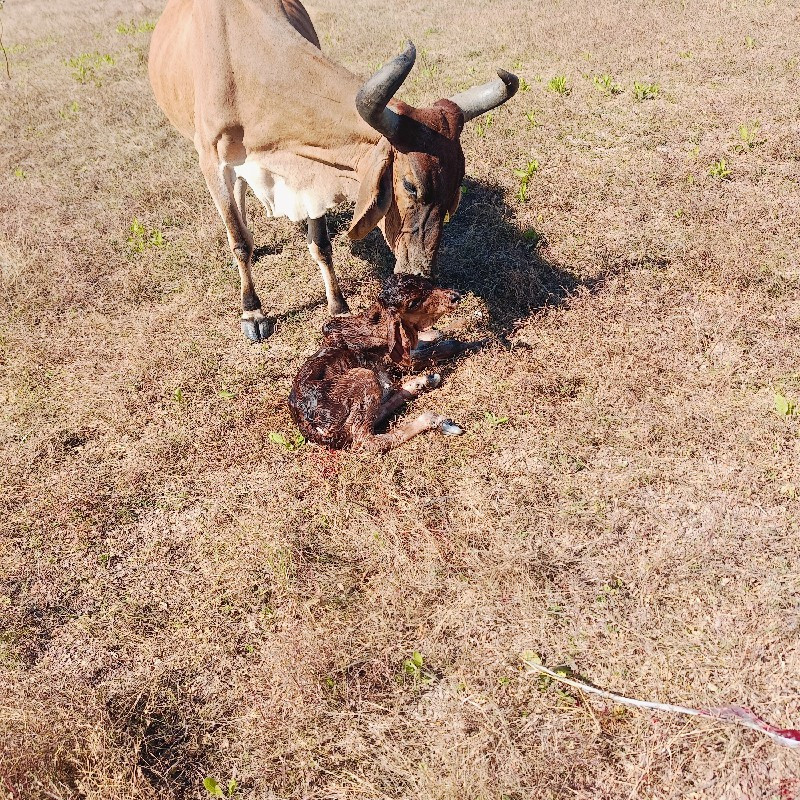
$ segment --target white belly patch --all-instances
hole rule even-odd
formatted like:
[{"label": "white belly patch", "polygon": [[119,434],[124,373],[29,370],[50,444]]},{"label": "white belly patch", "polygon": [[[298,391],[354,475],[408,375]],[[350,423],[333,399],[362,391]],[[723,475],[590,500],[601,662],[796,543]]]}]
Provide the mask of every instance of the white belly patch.
[{"label": "white belly patch", "polygon": [[340,203],[352,198],[358,186],[355,173],[347,173],[335,168],[291,154],[268,154],[261,153],[248,156],[244,163],[233,167],[237,177],[243,178],[272,217],[285,216],[294,221],[320,218],[329,209]]}]

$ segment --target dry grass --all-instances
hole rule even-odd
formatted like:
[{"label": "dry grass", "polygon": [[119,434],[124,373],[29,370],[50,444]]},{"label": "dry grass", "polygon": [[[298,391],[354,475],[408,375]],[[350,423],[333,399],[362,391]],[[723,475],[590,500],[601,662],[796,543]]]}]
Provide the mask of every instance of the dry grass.
[{"label": "dry grass", "polygon": [[[441,280],[470,294],[455,326],[469,336],[493,331],[498,344],[453,366],[442,389],[416,404],[442,409],[469,429],[459,441],[428,435],[382,459],[270,443],[268,432],[292,433],[285,400],[293,371],[314,348],[324,315],[321,284],[294,226],[256,214],[257,284],[282,318],[269,344],[252,348],[238,334],[237,285],[219,223],[188,144],[169,128],[151,98],[145,74],[148,33],[117,33],[119,22],[154,20],[160,10],[150,3],[7,2],[2,13],[12,76],[0,96],[0,369],[0,537],[0,784],[10,798],[200,798],[203,777],[237,778],[239,798],[756,798],[788,800],[800,796],[800,758],[749,732],[704,721],[649,717],[546,686],[520,669],[519,652],[529,648],[623,694],[700,706],[742,702],[780,725],[800,724],[800,524],[800,419],[775,413],[774,391],[800,402],[800,225],[797,5],[773,0],[654,2],[450,2],[316,2],[310,8],[327,53],[363,74],[414,38],[421,60],[404,97],[425,102],[490,75],[494,66],[515,67],[530,87],[464,139],[469,176],[461,210],[447,229]],[[334,248],[345,291],[362,308],[391,264],[376,236],[350,250],[342,213]],[[83,53],[113,56],[79,84],[65,62]],[[127,242],[134,217],[166,242],[136,251]],[[540,161],[522,203],[513,169]],[[608,72],[624,93],[604,95],[591,79]],[[740,127],[758,121],[756,144],[737,148]],[[636,101],[633,81],[660,86],[656,99]],[[722,157],[732,171],[728,181],[707,174]],[[568,96],[546,89],[556,75],[566,76]],[[424,657],[421,671],[405,663],[416,650]]]}]

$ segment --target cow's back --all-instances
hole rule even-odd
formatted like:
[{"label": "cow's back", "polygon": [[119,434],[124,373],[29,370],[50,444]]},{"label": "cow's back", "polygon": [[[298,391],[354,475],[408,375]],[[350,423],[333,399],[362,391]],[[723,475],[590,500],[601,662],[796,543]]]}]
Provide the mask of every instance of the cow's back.
[{"label": "cow's back", "polygon": [[[150,80],[157,102],[174,126],[191,140],[195,134],[196,80],[214,83],[218,76],[230,71],[230,53],[226,51],[230,43],[227,36],[230,14],[236,4],[234,0],[169,0],[152,35],[148,68]],[[319,40],[307,11],[299,0],[260,0],[261,11],[271,17],[278,26],[290,26],[315,47],[319,48]],[[254,48],[258,41],[241,41],[242,48]],[[224,79],[218,88],[222,93],[229,94]]]}]

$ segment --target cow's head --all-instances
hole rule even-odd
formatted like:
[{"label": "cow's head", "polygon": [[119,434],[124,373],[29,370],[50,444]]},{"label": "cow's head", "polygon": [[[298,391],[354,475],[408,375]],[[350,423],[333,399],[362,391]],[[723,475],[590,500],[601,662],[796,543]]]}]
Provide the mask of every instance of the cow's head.
[{"label": "cow's head", "polygon": [[433,270],[446,216],[454,214],[459,202],[461,185],[464,174],[464,158],[459,139],[464,123],[500,105],[514,95],[518,87],[518,77],[498,69],[498,79],[437,102],[426,108],[415,108],[392,98],[410,72],[416,57],[415,46],[409,42],[405,52],[383,67],[362,86],[356,98],[357,109],[364,120],[382,135],[363,175],[349,237],[360,240],[379,224],[396,258],[395,272],[407,272],[429,276]]}]

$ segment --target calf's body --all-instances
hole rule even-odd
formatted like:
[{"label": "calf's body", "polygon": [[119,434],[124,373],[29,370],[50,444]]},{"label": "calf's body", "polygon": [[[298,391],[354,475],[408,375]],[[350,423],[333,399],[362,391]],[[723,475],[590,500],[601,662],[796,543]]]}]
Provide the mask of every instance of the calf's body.
[{"label": "calf's body", "polygon": [[[353,447],[384,452],[405,442],[424,431],[436,428],[448,434],[461,433],[461,429],[445,417],[434,412],[427,412],[384,433],[377,433],[375,429],[405,403],[424,390],[437,387],[441,380],[438,374],[427,374],[397,384],[395,376],[399,369],[412,366],[411,351],[417,345],[419,331],[429,329],[441,315],[453,309],[460,299],[458,294],[450,290],[435,289],[428,279],[405,275],[392,277],[374,305],[361,315],[332,321],[323,326],[324,341],[321,348],[303,364],[294,381],[289,400],[291,413],[302,434],[309,440],[332,448]],[[473,347],[450,341],[446,348],[447,358]],[[435,360],[435,344],[429,351],[428,362]]]}]

